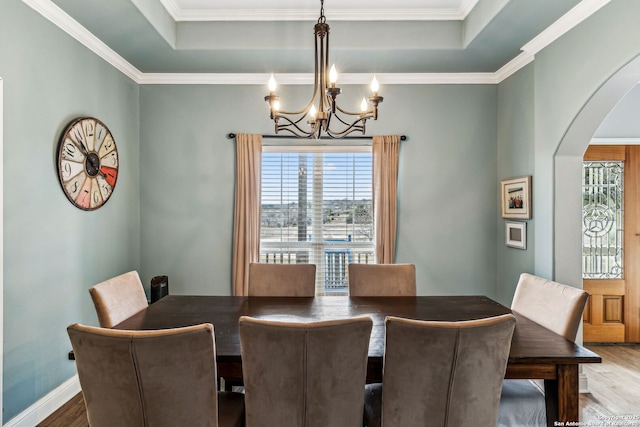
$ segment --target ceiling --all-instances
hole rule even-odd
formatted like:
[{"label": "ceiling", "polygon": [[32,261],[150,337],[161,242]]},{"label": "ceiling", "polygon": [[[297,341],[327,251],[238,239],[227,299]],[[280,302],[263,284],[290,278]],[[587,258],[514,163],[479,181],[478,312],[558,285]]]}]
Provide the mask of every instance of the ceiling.
[{"label": "ceiling", "polygon": [[[26,3],[50,4],[52,12],[64,15],[68,22],[91,35],[101,45],[97,49],[107,53],[142,75],[250,74],[277,73],[313,73],[313,26],[319,16],[320,0],[120,0],[98,1],[76,0],[22,0]],[[560,17],[594,1],[566,0],[357,0],[326,0],[324,6],[326,18],[331,28],[330,59],[342,74],[365,74],[390,75],[424,75],[489,73],[493,75],[506,67],[522,54],[522,48],[542,33],[548,34]]]}]

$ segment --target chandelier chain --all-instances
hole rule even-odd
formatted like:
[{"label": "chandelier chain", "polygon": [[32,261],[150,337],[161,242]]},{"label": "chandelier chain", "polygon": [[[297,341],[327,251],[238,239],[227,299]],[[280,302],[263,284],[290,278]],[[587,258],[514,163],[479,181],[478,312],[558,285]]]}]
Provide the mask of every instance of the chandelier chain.
[{"label": "chandelier chain", "polygon": [[320,16],[318,20],[318,23],[324,23],[326,22],[326,18],[324,14],[324,0],[321,0]]}]

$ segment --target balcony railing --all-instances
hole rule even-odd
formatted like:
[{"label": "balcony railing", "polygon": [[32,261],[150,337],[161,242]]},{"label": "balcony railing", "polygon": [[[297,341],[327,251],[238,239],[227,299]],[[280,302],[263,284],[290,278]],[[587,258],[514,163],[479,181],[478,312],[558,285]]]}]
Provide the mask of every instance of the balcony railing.
[{"label": "balcony railing", "polygon": [[[319,259],[314,262],[317,266],[316,279],[316,287],[318,295],[348,295],[348,263],[362,263],[369,264],[375,262],[374,253],[371,247],[363,248],[356,244],[349,244],[354,247],[339,247],[334,245],[335,241],[321,249]],[[312,263],[313,257],[311,248],[287,249],[263,248],[260,254],[260,262],[265,263],[287,264],[304,263]]]}]

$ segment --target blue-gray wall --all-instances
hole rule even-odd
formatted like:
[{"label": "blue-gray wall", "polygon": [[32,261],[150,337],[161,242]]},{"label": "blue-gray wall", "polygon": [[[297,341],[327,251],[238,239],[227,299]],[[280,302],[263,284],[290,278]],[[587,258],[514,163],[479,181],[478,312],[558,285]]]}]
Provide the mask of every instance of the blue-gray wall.
[{"label": "blue-gray wall", "polygon": [[[533,152],[534,140],[534,64],[533,62],[499,85],[497,117],[498,123],[498,167],[496,186],[500,186],[499,181],[520,176],[534,175],[534,158]],[[534,264],[535,232],[535,217],[527,221],[527,250],[522,250],[505,246],[505,221],[498,212],[497,272],[497,300],[504,304],[510,305],[519,275],[523,272],[533,273]],[[501,203],[501,195],[498,187],[496,203],[499,210]],[[534,176],[532,186],[536,187],[536,177]]]},{"label": "blue-gray wall", "polygon": [[[264,88],[257,86],[138,86],[18,0],[2,0],[0,7],[0,75],[4,80],[4,336],[3,421],[10,420],[74,374],[74,364],[65,359],[69,346],[64,327],[73,322],[97,324],[87,290],[92,284],[130,269],[139,269],[146,285],[152,275],[169,274],[173,293],[230,294],[234,143],[225,138],[227,132],[272,133],[263,99]],[[408,134],[401,148],[400,209],[397,262],[416,262],[420,294],[484,294],[509,303],[519,271],[529,271],[552,278],[563,255],[554,251],[554,242],[566,237],[566,231],[553,223],[563,210],[554,202],[554,189],[563,176],[554,176],[554,155],[567,129],[592,95],[617,70],[640,53],[640,29],[634,17],[640,15],[640,1],[616,0],[536,56],[536,61],[497,86],[456,86],[436,85],[383,87],[385,99],[379,121],[370,125],[370,134]],[[118,185],[110,201],[97,212],[82,212],[71,205],[60,190],[55,171],[55,150],[60,133],[67,122],[78,115],[94,115],[107,123],[118,142],[121,163]],[[504,221],[499,218],[499,179],[530,174],[534,175],[534,217],[529,222],[529,249],[521,251],[504,248]],[[304,88],[283,88],[282,99],[307,100]],[[344,96],[356,87],[344,87]]]},{"label": "blue-gray wall", "polygon": [[[91,285],[114,275],[139,267],[140,242],[139,211],[139,86],[18,0],[3,0],[0,4],[0,75],[4,80],[4,312],[3,421],[7,421],[75,374],[75,364],[66,359],[70,346],[65,327],[74,322],[96,324],[97,320],[87,290]],[[118,146],[120,162],[118,182],[114,194],[101,209],[91,212],[82,211],[71,205],[61,190],[55,166],[58,139],[63,129],[72,118],[85,115],[94,116],[105,122],[110,129]]]},{"label": "blue-gray wall", "polygon": [[[497,87],[490,85],[422,86],[386,86],[382,88],[385,100],[381,108],[379,121],[370,125],[371,134],[405,134],[410,138],[401,144],[399,176],[399,224],[396,262],[408,262],[417,264],[418,290],[419,294],[483,294],[495,297],[496,267],[496,97]],[[267,106],[263,101],[265,88],[260,86],[145,86],[141,88],[141,225],[142,269],[146,279],[159,274],[169,275],[171,293],[229,294],[231,289],[231,253],[232,241],[235,144],[225,136],[230,132],[273,133]],[[282,88],[281,98],[293,106],[304,104],[310,88]],[[345,86],[345,94],[363,89],[356,86]]]}]

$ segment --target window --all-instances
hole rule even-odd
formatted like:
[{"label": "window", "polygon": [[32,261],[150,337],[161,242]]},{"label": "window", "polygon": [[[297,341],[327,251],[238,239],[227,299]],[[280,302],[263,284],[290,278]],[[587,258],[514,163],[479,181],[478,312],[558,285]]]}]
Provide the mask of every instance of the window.
[{"label": "window", "polygon": [[623,162],[584,162],[583,171],[583,279],[618,279],[623,277]]},{"label": "window", "polygon": [[262,160],[260,250],[260,263],[312,263],[317,265],[316,295],[348,295],[347,265],[352,262],[365,263],[374,263],[375,239],[372,200],[372,155],[370,146],[323,146],[315,147],[263,146]]}]

